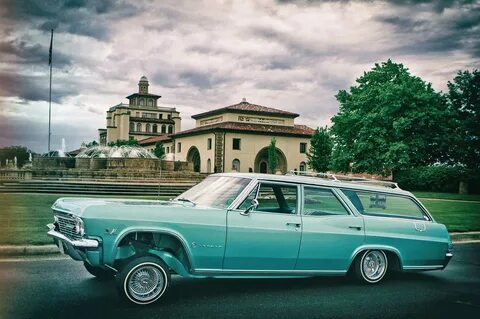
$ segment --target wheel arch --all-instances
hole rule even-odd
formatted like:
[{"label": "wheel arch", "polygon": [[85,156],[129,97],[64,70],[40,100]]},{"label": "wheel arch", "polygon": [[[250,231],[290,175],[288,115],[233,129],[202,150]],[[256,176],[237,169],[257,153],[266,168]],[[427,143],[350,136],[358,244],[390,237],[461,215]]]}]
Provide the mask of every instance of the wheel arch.
[{"label": "wheel arch", "polygon": [[[111,260],[115,262],[117,260],[116,256],[119,249],[120,245],[125,238],[135,233],[141,233],[145,234],[149,233],[153,235],[161,235],[170,238],[178,243],[184,254],[185,254],[186,260],[184,261],[172,251],[170,255],[176,257],[178,261],[182,263],[186,270],[194,269],[194,263],[192,254],[189,246],[185,238],[179,233],[173,230],[165,228],[139,227],[125,229],[119,234],[116,239],[113,246]],[[149,255],[154,256],[163,259],[161,254],[155,253],[149,253]],[[168,262],[165,259],[164,262]]]},{"label": "wheel arch", "polygon": [[384,251],[387,256],[389,264],[392,270],[399,270],[399,271],[403,270],[403,263],[401,254],[399,250],[394,247],[390,246],[380,245],[365,245],[356,249],[350,258],[349,264],[347,270],[350,270],[356,259],[361,253],[370,250],[380,250]]}]

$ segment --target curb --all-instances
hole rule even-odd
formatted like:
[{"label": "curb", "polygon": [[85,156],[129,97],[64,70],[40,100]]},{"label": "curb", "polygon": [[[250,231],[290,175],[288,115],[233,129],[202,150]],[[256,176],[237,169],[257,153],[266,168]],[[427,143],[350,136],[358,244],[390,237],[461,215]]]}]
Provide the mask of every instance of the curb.
[{"label": "curb", "polygon": [[0,246],[0,256],[21,256],[42,255],[49,255],[60,254],[59,248],[55,245],[7,245],[5,246]]},{"label": "curb", "polygon": [[[4,246],[0,246],[0,256],[2,257],[6,256],[10,257],[27,256],[55,255],[60,255],[59,248],[55,245],[6,245]],[[469,243],[480,243],[480,231],[473,232],[461,232],[450,233],[450,236],[454,244]]]}]

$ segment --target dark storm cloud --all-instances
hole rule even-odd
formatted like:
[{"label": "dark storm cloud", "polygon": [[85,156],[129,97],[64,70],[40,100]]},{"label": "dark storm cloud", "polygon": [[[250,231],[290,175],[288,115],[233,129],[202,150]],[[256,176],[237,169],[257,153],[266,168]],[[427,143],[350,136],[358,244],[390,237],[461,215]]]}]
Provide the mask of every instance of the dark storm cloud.
[{"label": "dark storm cloud", "polygon": [[414,14],[410,17],[401,17],[389,15],[385,16],[378,15],[375,20],[394,26],[397,33],[402,34],[413,41],[405,41],[406,45],[401,46],[397,48],[399,53],[416,54],[432,52],[442,53],[443,52],[447,53],[456,50],[463,50],[469,53],[474,57],[480,57],[479,53],[480,47],[480,8],[470,8],[468,4],[464,4],[466,8],[460,7],[449,16],[438,15],[438,19],[429,21],[422,19],[416,19]]},{"label": "dark storm cloud", "polygon": [[130,16],[135,15],[138,8],[131,4],[124,1],[108,0],[7,0],[6,7],[10,15],[15,22],[26,22],[33,25],[33,27],[42,30],[49,30],[53,28],[60,32],[89,36],[101,40],[107,40],[110,35],[111,19],[119,19]]},{"label": "dark storm cloud", "polygon": [[[43,76],[29,76],[4,72],[0,72],[0,83],[3,83],[0,87],[0,96],[18,97],[23,100],[32,101],[49,101],[48,79],[47,75]],[[71,82],[65,81],[64,80],[60,83],[53,83],[52,88],[52,102],[59,103],[65,98],[69,96],[74,96],[78,94],[80,90],[78,86]]]},{"label": "dark storm cloud", "polygon": [[[28,65],[31,64],[42,64],[47,65],[48,61],[48,52],[49,48],[47,46],[43,46],[39,44],[33,44],[22,41],[15,41],[12,40],[8,41],[4,41],[0,42],[0,54],[3,58],[3,62],[8,62],[6,63],[14,62],[20,59],[20,63]],[[62,68],[71,64],[72,63],[70,57],[61,52],[54,52],[54,59],[55,67]]]},{"label": "dark storm cloud", "polygon": [[214,75],[206,73],[193,71],[189,71],[187,72],[183,72],[179,74],[180,79],[191,85],[192,85],[201,89],[208,89],[212,87],[212,86],[221,82],[223,81],[220,79],[215,79]]}]

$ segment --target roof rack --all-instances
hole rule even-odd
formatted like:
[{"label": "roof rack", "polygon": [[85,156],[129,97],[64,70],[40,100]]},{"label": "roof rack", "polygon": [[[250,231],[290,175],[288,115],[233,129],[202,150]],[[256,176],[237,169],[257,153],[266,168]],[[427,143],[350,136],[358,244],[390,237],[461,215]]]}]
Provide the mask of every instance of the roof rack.
[{"label": "roof rack", "polygon": [[356,177],[352,176],[335,174],[327,173],[321,173],[304,171],[292,170],[284,174],[286,175],[303,176],[320,178],[334,181],[350,183],[365,184],[373,184],[378,186],[382,186],[388,188],[396,189],[400,189],[397,182],[393,182],[380,180],[370,179],[362,177]]}]

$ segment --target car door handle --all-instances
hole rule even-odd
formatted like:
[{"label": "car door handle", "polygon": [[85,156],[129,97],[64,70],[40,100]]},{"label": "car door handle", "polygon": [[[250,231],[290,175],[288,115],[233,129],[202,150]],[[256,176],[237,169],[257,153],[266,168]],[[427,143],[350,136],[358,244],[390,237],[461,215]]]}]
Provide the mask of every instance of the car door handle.
[{"label": "car door handle", "polygon": [[350,226],[347,228],[359,230],[359,231],[363,228],[360,226]]},{"label": "car door handle", "polygon": [[297,228],[301,227],[301,224],[299,223],[293,223],[287,222],[286,225],[289,226],[293,226]]}]

